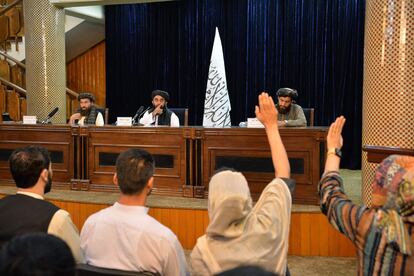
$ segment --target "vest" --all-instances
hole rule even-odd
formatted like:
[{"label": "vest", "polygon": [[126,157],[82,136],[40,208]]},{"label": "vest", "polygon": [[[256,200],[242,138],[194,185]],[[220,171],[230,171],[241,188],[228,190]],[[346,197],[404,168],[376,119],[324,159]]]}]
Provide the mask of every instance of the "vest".
[{"label": "vest", "polygon": [[25,233],[42,232],[47,233],[50,222],[53,216],[60,208],[49,202],[21,194],[14,195],[8,196],[0,200],[0,247],[6,242],[14,237]]},{"label": "vest", "polygon": [[169,126],[171,123],[171,119],[172,111],[170,111],[166,106],[162,114],[158,116],[158,125],[164,125]]}]

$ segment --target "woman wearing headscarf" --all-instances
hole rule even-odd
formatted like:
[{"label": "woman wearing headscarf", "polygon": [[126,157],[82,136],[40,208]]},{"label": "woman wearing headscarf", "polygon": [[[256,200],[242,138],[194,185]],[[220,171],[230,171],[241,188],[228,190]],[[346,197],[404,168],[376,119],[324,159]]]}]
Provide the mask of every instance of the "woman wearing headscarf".
[{"label": "woman wearing headscarf", "polygon": [[340,156],[339,151],[342,146],[342,138],[341,134],[345,119],[341,116],[331,125],[327,137],[328,152],[324,174],[319,184],[319,190],[322,212],[326,215],[333,226],[348,237],[356,246],[358,261],[358,275],[414,275],[414,264],[413,251],[414,231],[413,227],[414,219],[414,157],[393,155],[383,160],[376,171],[373,183],[372,207],[360,206],[355,205],[349,200],[344,191],[342,179],[339,173]]},{"label": "woman wearing headscarf", "polygon": [[274,165],[276,178],[267,185],[254,207],[246,178],[239,172],[228,170],[222,171],[214,175],[209,183],[208,210],[210,221],[205,235],[199,238],[196,245],[191,254],[191,263],[193,275],[212,275],[242,265],[254,265],[281,275],[285,274],[286,270],[291,206],[291,195],[287,186],[282,178],[290,178],[290,168],[287,155],[279,134],[276,109],[272,98],[266,93],[262,93],[259,97],[259,105],[255,109],[256,116],[264,124],[271,150],[272,160]]}]

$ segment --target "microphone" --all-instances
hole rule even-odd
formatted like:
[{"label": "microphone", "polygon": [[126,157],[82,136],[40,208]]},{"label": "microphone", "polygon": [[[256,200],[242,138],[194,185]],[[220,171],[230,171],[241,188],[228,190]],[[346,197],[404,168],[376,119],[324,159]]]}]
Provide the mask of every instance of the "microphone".
[{"label": "microphone", "polygon": [[45,124],[50,123],[50,119],[58,112],[59,108],[57,107],[51,111],[46,118],[47,119],[44,119],[41,123],[41,124]]},{"label": "microphone", "polygon": [[[146,108],[138,117],[139,120],[148,110],[150,113],[154,110],[153,109],[153,107],[150,106]],[[151,110],[151,108],[152,110],[151,112]]]},{"label": "microphone", "polygon": [[144,107],[145,106],[140,106],[139,108],[132,119],[132,124],[136,124],[136,121],[141,112],[143,111]]}]

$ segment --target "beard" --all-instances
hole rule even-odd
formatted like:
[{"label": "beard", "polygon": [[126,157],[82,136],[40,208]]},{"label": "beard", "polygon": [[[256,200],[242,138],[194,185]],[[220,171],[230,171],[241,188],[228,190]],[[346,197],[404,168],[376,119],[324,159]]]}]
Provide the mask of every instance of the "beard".
[{"label": "beard", "polygon": [[82,109],[80,110],[81,116],[88,116],[91,110],[91,108],[85,108],[87,109]]},{"label": "beard", "polygon": [[50,174],[48,176],[48,180],[44,188],[44,194],[46,194],[51,191],[52,183],[52,178]]},{"label": "beard", "polygon": [[289,105],[289,106],[285,108],[286,107],[282,107],[278,105],[276,107],[278,111],[279,114],[285,114],[289,113],[290,109],[291,109],[291,105]]}]

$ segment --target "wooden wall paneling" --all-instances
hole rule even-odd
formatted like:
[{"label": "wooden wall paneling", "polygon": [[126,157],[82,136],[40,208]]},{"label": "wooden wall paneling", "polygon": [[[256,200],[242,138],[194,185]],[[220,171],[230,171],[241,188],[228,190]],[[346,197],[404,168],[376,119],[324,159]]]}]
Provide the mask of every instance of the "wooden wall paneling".
[{"label": "wooden wall paneling", "polygon": [[6,103],[7,111],[10,115],[11,118],[15,121],[19,121],[20,119],[20,109],[19,94],[12,90],[7,90],[6,95]]},{"label": "wooden wall paneling", "polygon": [[328,233],[328,228],[330,227],[325,227],[325,225],[329,225],[331,227],[326,217],[322,215],[316,217],[314,221],[315,221],[314,224],[318,224],[319,228],[315,228],[319,230],[318,236],[319,242],[319,256],[329,256],[329,252]]},{"label": "wooden wall paneling", "polygon": [[298,214],[294,214],[300,216],[301,228],[300,238],[301,244],[301,251],[303,255],[310,255],[311,253],[311,249],[310,242],[312,238],[310,234],[312,226],[314,225],[311,225],[311,219],[313,215],[314,214],[305,213],[302,213]]},{"label": "wooden wall paneling", "polygon": [[[0,111],[1,113],[6,112],[6,93],[3,85],[0,84]],[[2,122],[2,118],[0,115],[0,122]]]},{"label": "wooden wall paneling", "polygon": [[104,41],[89,49],[88,51],[72,60],[67,65],[67,87],[77,92],[92,92],[96,97],[96,104],[104,108],[106,104],[106,81],[105,72],[106,68],[105,63],[105,43]]},{"label": "wooden wall paneling", "polygon": [[11,82],[23,88],[25,88],[25,69],[22,68],[16,64],[10,67],[11,75]]},{"label": "wooden wall paneling", "polygon": [[20,120],[23,120],[23,116],[26,115],[27,115],[27,102],[26,98],[22,97],[19,98],[20,108]]},{"label": "wooden wall paneling", "polygon": [[[291,220],[289,243],[289,255],[308,256],[325,256],[348,257],[355,257],[356,253],[355,248],[349,240],[331,226],[324,215],[320,213],[292,213]],[[207,210],[179,209],[150,208],[149,214],[161,223],[168,227],[176,234],[184,249],[191,250],[194,246],[198,237],[204,235],[208,222],[208,215]],[[49,200],[53,203],[69,212],[75,225],[80,231],[84,223],[89,216],[109,206],[105,204],[100,204],[73,202],[68,202],[57,200]],[[4,196],[0,194],[0,198]]]}]

